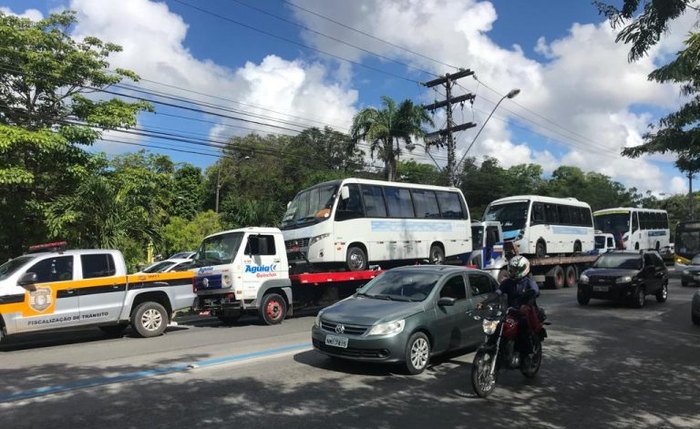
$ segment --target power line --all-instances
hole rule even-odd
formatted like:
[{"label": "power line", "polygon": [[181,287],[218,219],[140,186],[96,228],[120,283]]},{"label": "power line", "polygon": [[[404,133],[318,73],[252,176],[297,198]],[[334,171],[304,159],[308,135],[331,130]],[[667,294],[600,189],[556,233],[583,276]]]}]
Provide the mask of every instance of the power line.
[{"label": "power line", "polygon": [[395,78],[418,84],[420,84],[419,81],[402,76],[370,66],[361,63],[353,60],[348,59],[308,45],[277,35],[244,23],[224,16],[219,14],[188,3],[181,0],[172,0],[185,6],[196,10],[200,12],[243,27],[292,44],[327,55],[334,58],[377,72],[391,76]]}]

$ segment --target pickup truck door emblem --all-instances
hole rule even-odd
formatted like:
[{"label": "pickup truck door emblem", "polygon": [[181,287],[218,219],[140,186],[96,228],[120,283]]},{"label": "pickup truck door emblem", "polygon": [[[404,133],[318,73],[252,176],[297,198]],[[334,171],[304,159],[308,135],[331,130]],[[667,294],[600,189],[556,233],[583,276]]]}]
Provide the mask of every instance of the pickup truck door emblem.
[{"label": "pickup truck door emblem", "polygon": [[29,301],[29,307],[38,312],[42,312],[51,306],[52,302],[51,289],[47,288],[38,288],[34,291],[30,292]]}]

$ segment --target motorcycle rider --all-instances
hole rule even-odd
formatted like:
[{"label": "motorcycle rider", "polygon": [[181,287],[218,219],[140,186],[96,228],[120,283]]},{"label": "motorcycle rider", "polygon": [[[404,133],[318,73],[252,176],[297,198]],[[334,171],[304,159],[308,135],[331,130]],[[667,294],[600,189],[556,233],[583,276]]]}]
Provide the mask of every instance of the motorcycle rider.
[{"label": "motorcycle rider", "polygon": [[508,263],[508,277],[502,281],[496,292],[497,297],[483,302],[476,306],[478,309],[490,302],[499,299],[504,293],[507,297],[508,307],[512,307],[519,308],[520,312],[519,323],[519,336],[517,342],[518,350],[525,355],[532,353],[532,346],[531,335],[533,326],[529,326],[537,321],[533,320],[537,318],[536,305],[535,299],[539,296],[539,288],[536,282],[528,275],[530,272],[530,263],[526,257],[518,255],[512,257]]}]

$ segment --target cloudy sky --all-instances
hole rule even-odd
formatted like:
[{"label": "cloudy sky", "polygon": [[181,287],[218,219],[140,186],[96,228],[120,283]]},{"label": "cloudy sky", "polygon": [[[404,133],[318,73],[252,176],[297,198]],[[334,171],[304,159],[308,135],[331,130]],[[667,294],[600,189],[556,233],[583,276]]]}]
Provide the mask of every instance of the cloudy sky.
[{"label": "cloudy sky", "polygon": [[[157,93],[160,101],[190,106],[189,110],[156,103],[156,113],[141,114],[139,127],[152,133],[166,132],[180,136],[177,141],[110,133],[98,148],[113,153],[139,149],[128,142],[156,147],[155,151],[205,167],[216,160],[216,149],[206,144],[256,130],[272,134],[292,134],[311,126],[328,126],[347,132],[353,116],[362,107],[378,106],[382,95],[428,104],[445,96],[441,87],[427,88],[420,84],[463,67],[476,73],[459,81],[455,93],[474,92],[476,101],[455,108],[455,122],[475,122],[477,127],[458,133],[458,158],[463,154],[498,101],[511,89],[521,89],[518,97],[502,102],[479,136],[468,155],[496,157],[505,166],[529,162],[540,163],[548,174],[562,164],[606,174],[628,186],[660,193],[687,193],[687,180],[675,168],[669,155],[630,159],[620,157],[620,148],[639,144],[648,124],[683,103],[677,88],[649,82],[645,76],[682,47],[682,41],[697,17],[690,13],[673,23],[668,34],[642,61],[627,63],[628,46],[614,44],[615,32],[589,2],[442,0],[333,0],[164,0],[0,0],[0,10],[36,19],[66,7],[78,11],[79,23],[72,31],[75,38],[91,35],[122,45],[124,51],[111,58],[111,66],[133,69],[144,79],[135,87],[122,87],[114,90],[149,97]],[[433,163],[419,148],[412,155],[420,162]],[[446,161],[445,151],[431,152],[438,165]],[[435,123],[444,125],[444,112],[435,112]]]}]

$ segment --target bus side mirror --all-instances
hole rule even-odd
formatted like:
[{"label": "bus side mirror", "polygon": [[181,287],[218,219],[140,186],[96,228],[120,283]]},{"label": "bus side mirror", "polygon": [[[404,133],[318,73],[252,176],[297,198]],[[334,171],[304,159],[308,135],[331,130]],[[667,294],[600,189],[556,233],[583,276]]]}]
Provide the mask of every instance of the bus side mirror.
[{"label": "bus side mirror", "polygon": [[350,192],[348,187],[347,186],[343,186],[341,189],[341,199],[346,200],[350,198]]},{"label": "bus side mirror", "polygon": [[27,272],[22,275],[18,281],[18,285],[30,291],[35,291],[36,289],[35,283],[39,282],[36,273],[32,272]]}]

